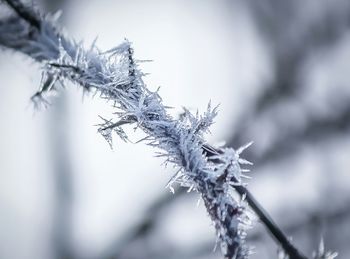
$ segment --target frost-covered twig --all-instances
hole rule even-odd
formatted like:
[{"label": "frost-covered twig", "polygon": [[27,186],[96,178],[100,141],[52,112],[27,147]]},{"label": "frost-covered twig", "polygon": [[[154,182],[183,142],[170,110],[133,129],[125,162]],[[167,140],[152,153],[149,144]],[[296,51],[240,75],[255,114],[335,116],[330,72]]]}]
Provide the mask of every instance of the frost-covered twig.
[{"label": "frost-covered twig", "polygon": [[[199,192],[216,229],[218,241],[226,258],[230,259],[235,258],[240,259],[249,257],[249,250],[245,243],[246,230],[250,225],[250,219],[246,212],[246,202],[256,213],[284,249],[291,259],[298,259],[305,258],[293,246],[246,189],[241,179],[245,175],[241,165],[250,163],[239,156],[248,145],[237,150],[230,148],[214,148],[207,144],[204,137],[218,111],[209,104],[207,110],[203,115],[193,114],[186,110],[183,117],[177,121],[169,115],[157,91],[153,92],[148,89],[142,79],[143,75],[133,57],[133,50],[128,40],[117,47],[105,52],[99,51],[94,44],[86,51],[82,45],[70,39],[55,27],[56,17],[48,15],[40,17],[16,0],[5,0],[16,11],[17,15],[4,19],[0,23],[0,44],[28,55],[43,65],[43,80],[39,91],[33,96],[33,100],[37,102],[44,100],[46,95],[57,88],[57,82],[64,84],[67,79],[81,86],[84,90],[95,92],[112,103],[116,110],[118,121],[104,119],[99,131],[108,142],[112,142],[112,132],[117,133],[122,139],[127,140],[127,136],[122,127],[125,124],[134,124],[148,135],[144,140],[147,144],[160,150],[157,156],[164,157],[166,163],[172,163],[179,169],[169,183],[169,189],[174,182]],[[231,194],[231,190],[236,190],[244,199],[236,201]]]}]

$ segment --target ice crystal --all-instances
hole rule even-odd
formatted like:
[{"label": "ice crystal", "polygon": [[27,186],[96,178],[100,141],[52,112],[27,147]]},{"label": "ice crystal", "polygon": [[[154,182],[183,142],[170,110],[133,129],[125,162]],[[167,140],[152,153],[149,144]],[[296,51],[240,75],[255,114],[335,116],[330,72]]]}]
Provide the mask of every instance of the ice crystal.
[{"label": "ice crystal", "polygon": [[313,259],[333,259],[337,257],[338,255],[338,253],[336,252],[326,251],[325,248],[324,241],[322,237],[317,251],[318,252],[314,252],[313,255]]}]

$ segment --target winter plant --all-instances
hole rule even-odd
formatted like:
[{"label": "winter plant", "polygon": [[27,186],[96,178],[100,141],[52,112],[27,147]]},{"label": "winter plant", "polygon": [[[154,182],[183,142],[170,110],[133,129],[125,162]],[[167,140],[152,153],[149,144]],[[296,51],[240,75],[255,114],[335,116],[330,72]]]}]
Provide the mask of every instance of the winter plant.
[{"label": "winter plant", "polygon": [[[177,171],[168,183],[169,189],[175,182],[199,193],[216,230],[218,242],[226,259],[247,259],[251,251],[246,244],[246,230],[252,225],[248,210],[252,210],[275,238],[283,250],[285,257],[292,259],[303,259],[307,258],[296,249],[249,192],[246,188],[243,179],[248,170],[241,167],[252,164],[240,155],[251,143],[236,150],[226,147],[213,147],[206,142],[204,135],[209,129],[218,111],[209,104],[204,114],[193,114],[186,109],[180,119],[176,119],[169,115],[168,107],[164,105],[158,91],[153,92],[149,90],[143,80],[143,74],[139,67],[139,62],[134,58],[132,45],[127,40],[118,46],[107,51],[100,51],[93,42],[90,48],[86,49],[63,33],[57,26],[57,17],[53,15],[42,15],[17,0],[6,0],[7,5],[15,12],[11,16],[0,20],[0,45],[25,54],[41,64],[43,74],[39,91],[33,95],[32,99],[36,105],[47,104],[47,97],[50,92],[58,90],[58,83],[64,86],[67,80],[80,86],[87,92],[94,92],[111,103],[115,109],[116,119],[104,119],[98,130],[110,145],[112,141],[112,133],[116,133],[123,140],[129,139],[122,125],[133,124],[146,133],[145,143],[160,150],[157,155],[165,159],[165,162],[175,165]],[[323,245],[314,258],[333,259],[336,254],[324,252]],[[233,197],[232,190],[240,194],[239,200]]]}]

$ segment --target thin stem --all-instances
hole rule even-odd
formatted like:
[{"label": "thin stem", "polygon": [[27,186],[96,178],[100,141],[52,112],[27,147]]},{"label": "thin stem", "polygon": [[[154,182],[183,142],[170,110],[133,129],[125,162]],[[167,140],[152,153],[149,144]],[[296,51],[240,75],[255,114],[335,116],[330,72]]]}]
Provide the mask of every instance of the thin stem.
[{"label": "thin stem", "polygon": [[258,202],[254,197],[245,187],[241,186],[235,186],[236,191],[242,196],[244,195],[246,200],[249,205],[258,216],[265,226],[276,240],[281,245],[284,250],[289,256],[290,259],[308,259],[292,245],[286,236],[264,209]]},{"label": "thin stem", "polygon": [[101,130],[104,130],[116,128],[121,126],[127,124],[133,123],[135,121],[127,120],[121,120],[117,122],[105,127],[101,128]]}]

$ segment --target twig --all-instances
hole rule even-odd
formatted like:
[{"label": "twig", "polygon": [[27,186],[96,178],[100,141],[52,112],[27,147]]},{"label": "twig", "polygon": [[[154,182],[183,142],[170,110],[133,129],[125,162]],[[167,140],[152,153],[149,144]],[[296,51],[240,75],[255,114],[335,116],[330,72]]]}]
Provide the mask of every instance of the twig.
[{"label": "twig", "polygon": [[[247,258],[248,251],[244,244],[245,236],[243,227],[246,223],[244,208],[228,194],[228,189],[233,187],[247,202],[267,228],[284,249],[291,259],[306,259],[291,243],[243,185],[240,179],[241,171],[239,163],[245,163],[233,149],[216,149],[206,144],[202,135],[212,123],[212,120],[216,114],[216,109],[212,109],[208,105],[208,111],[202,117],[194,116],[187,111],[183,119],[175,122],[166,112],[157,93],[153,93],[146,89],[142,79],[142,74],[137,68],[132,56],[133,51],[128,42],[124,43],[113,51],[109,58],[104,59],[100,53],[84,52],[80,46],[60,35],[48,21],[36,19],[32,12],[28,10],[17,0],[5,0],[21,18],[37,29],[37,34],[30,39],[20,38],[16,42],[3,40],[0,44],[24,53],[46,64],[46,73],[56,79],[68,79],[81,85],[87,89],[92,87],[99,91],[102,97],[118,103],[122,118],[133,116],[139,127],[147,133],[152,139],[148,144],[164,150],[163,156],[170,162],[179,166],[181,170],[175,181],[191,189],[193,188],[200,192],[206,207],[215,225],[225,258]],[[116,60],[116,63],[109,64],[111,58],[115,53],[120,54],[120,60]],[[114,128],[109,120],[103,130],[110,130]],[[117,123],[119,133],[124,136],[120,128],[121,123]],[[17,24],[25,30],[31,29],[21,24]],[[33,39],[37,38],[37,44],[33,46]],[[202,157],[204,152],[208,158]],[[117,76],[115,70],[120,71]],[[122,58],[126,56],[126,61]],[[125,76],[123,71],[127,71]]]}]

